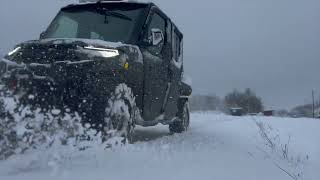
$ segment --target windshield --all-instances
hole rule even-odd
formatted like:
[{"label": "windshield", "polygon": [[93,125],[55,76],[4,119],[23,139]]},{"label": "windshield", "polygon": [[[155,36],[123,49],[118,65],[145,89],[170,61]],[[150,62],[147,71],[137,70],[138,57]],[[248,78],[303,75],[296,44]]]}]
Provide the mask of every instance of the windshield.
[{"label": "windshield", "polygon": [[142,13],[143,8],[116,8],[110,9],[93,7],[95,8],[78,9],[66,10],[62,10],[57,16],[51,24],[45,33],[44,38],[76,38],[93,39],[97,39],[114,42],[128,42],[132,35],[135,25]]}]

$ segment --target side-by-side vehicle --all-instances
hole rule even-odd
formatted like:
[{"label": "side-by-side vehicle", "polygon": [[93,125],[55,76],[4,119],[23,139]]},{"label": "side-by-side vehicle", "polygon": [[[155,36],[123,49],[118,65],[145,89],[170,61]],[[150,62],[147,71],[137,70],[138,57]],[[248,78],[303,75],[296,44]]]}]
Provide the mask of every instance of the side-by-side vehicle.
[{"label": "side-by-side vehicle", "polygon": [[0,65],[1,80],[14,94],[19,95],[20,102],[45,109],[52,108],[77,112],[83,117],[83,123],[90,123],[92,127],[102,131],[115,130],[122,136],[130,139],[135,125],[148,126],[153,126],[159,123],[168,124],[171,132],[183,132],[188,128],[190,120],[189,114],[188,99],[191,94],[191,86],[183,82],[183,35],[167,15],[152,3],[146,3],[115,1],[101,1],[97,2],[76,4],[63,7],[46,30],[40,35],[40,39],[26,42],[19,44],[1,60]]}]

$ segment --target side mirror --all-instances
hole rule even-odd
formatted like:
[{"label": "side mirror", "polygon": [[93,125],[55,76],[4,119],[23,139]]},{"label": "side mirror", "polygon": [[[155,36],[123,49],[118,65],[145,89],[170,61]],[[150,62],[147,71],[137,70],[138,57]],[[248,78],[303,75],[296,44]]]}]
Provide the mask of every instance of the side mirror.
[{"label": "side mirror", "polygon": [[44,39],[45,35],[45,31],[43,32],[41,32],[39,37],[40,41],[42,39]]},{"label": "side mirror", "polygon": [[151,29],[152,35],[152,44],[153,46],[157,46],[164,41],[164,35],[162,31],[163,30],[157,29]]}]

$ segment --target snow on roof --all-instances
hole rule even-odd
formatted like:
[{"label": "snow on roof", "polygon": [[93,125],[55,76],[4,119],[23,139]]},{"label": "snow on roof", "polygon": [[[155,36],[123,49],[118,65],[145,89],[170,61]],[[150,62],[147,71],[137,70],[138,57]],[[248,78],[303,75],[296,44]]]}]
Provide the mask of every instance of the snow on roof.
[{"label": "snow on roof", "polygon": [[100,0],[102,1],[96,0],[79,0],[79,3],[75,4],[72,5],[77,5],[81,4],[79,5],[88,4],[94,4],[98,2],[103,3],[137,3],[142,4],[146,4],[148,3],[141,2],[134,0]]},{"label": "snow on roof", "polygon": [[79,0],[79,2],[77,3],[73,3],[66,6],[62,8],[62,9],[74,6],[89,5],[93,5],[99,2],[102,3],[130,3],[143,4],[147,4],[149,3],[140,2],[132,0],[109,0],[105,1],[93,0]]}]

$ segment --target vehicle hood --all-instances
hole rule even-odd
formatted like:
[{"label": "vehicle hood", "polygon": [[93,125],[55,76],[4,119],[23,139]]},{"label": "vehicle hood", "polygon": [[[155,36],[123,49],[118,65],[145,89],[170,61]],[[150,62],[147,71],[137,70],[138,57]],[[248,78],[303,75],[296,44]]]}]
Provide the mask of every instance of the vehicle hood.
[{"label": "vehicle hood", "polygon": [[141,62],[142,64],[142,57],[141,52],[138,46],[120,43],[108,42],[100,40],[82,39],[73,39],[66,38],[62,39],[51,39],[33,40],[21,43],[16,46],[14,51],[5,56],[5,60],[13,61],[19,64],[23,63],[24,64],[36,63],[47,64],[64,61],[69,62],[77,62],[93,60],[100,60],[120,57],[124,55],[134,61]]}]

